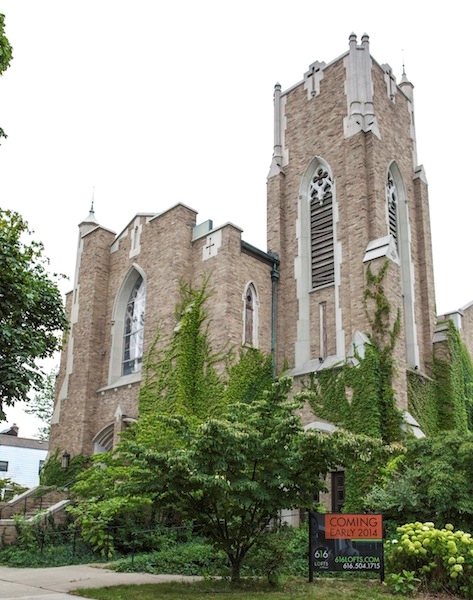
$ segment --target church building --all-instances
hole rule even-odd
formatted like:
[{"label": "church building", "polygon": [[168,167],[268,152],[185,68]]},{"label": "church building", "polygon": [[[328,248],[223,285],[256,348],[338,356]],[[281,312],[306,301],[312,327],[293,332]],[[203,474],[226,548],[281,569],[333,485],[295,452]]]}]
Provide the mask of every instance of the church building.
[{"label": "church building", "polygon": [[[159,328],[167,336],[173,331],[181,280],[198,288],[206,275],[214,293],[208,307],[214,348],[251,346],[273,355],[278,370],[286,363],[295,379],[333,366],[362,351],[370,328],[364,302],[367,269],[376,272],[388,261],[386,295],[394,313],[398,308],[402,317],[399,337],[394,356],[396,365],[394,385],[398,408],[408,416],[407,372],[427,372],[432,356],[436,318],[427,179],[417,158],[412,85],[404,73],[398,84],[390,65],[378,63],[370,54],[369,37],[351,35],[347,52],[330,62],[312,62],[299,82],[285,90],[277,83],[274,90],[274,148],[267,181],[267,249],[259,249],[243,241],[241,228],[231,223],[216,226],[210,221],[198,223],[196,210],[180,203],[159,214],[136,214],[118,235],[96,221],[93,211],[80,225],[74,286],[65,299],[71,326],[62,352],[51,431],[50,449],[72,454],[110,451],[128,422],[137,420],[142,361]],[[317,416],[304,411],[304,426],[317,421]]]}]

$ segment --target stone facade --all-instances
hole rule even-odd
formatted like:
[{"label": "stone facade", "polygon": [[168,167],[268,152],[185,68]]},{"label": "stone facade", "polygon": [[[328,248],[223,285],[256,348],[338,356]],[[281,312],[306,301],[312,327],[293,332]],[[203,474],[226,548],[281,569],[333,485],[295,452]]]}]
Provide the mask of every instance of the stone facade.
[{"label": "stone facade", "polygon": [[[423,169],[417,162],[413,109],[413,87],[404,74],[398,85],[389,66],[379,64],[370,56],[368,36],[363,36],[360,43],[351,35],[347,52],[329,64],[314,62],[301,81],[284,92],[277,83],[274,94],[274,151],[268,179],[267,216],[268,253],[251,247],[241,239],[241,230],[231,223],[214,229],[210,223],[197,225],[195,211],[179,203],[162,214],[137,214],[118,236],[96,223],[93,213],[80,226],[75,285],[66,302],[72,325],[62,355],[50,446],[73,453],[93,453],[111,447],[127,421],[138,418],[137,399],[141,373],[122,375],[124,300],[139,275],[146,283],[146,317],[144,331],[144,353],[159,329],[166,337],[174,326],[173,317],[181,280],[197,286],[207,274],[214,294],[209,305],[212,342],[217,350],[228,344],[238,347],[244,343],[246,290],[251,283],[257,296],[253,345],[273,353],[278,367],[288,363],[295,377],[328,367],[347,358],[369,328],[363,297],[368,267],[374,273],[389,260],[386,290],[394,315],[398,307],[404,317],[396,352],[397,372],[395,384],[399,409],[407,410],[407,369],[426,371],[432,354],[432,341],[436,319],[427,184]],[[316,257],[321,245],[316,212],[328,200],[329,275],[326,284],[314,285],[313,273],[323,262]],[[307,426],[316,418],[307,409],[301,413]]]},{"label": "stone facade", "polygon": [[126,305],[121,298],[131,279],[142,276],[146,285],[146,313],[143,352],[147,351],[159,330],[164,341],[175,327],[175,308],[180,298],[180,282],[186,282],[198,287],[207,276],[213,293],[208,307],[211,330],[211,340],[215,350],[242,346],[246,288],[251,284],[256,292],[257,333],[252,343],[265,352],[271,352],[272,269],[277,265],[273,257],[242,242],[240,229],[230,223],[214,230],[209,222],[196,228],[196,212],[179,203],[161,215],[138,214],[118,236],[97,224],[93,212],[80,226],[75,287],[67,296],[66,305],[71,318],[71,328],[63,348],[51,434],[51,448],[65,450],[72,454],[83,453],[90,454],[110,449],[127,422],[138,418],[137,397],[141,379],[141,372],[122,375],[123,333],[123,315]]}]

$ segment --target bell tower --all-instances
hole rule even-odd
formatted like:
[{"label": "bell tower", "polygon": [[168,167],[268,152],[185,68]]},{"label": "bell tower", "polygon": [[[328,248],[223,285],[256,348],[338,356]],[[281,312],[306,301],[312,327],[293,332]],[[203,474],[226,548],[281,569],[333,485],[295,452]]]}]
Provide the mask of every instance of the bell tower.
[{"label": "bell tower", "polygon": [[398,85],[389,65],[379,63],[371,56],[368,35],[363,35],[359,44],[355,34],[350,34],[348,52],[328,63],[317,61],[311,64],[300,82],[284,91],[277,83],[274,92],[274,151],[268,178],[268,247],[280,257],[277,346],[279,366],[286,360],[296,376],[333,366],[349,357],[369,339],[370,324],[364,300],[367,270],[376,273],[387,262],[385,292],[393,314],[399,309],[402,319],[401,331],[395,352],[397,371],[395,384],[399,409],[407,409],[406,369],[425,370],[431,356],[435,317],[435,303],[427,183],[423,167],[417,164],[412,85],[404,73]]}]

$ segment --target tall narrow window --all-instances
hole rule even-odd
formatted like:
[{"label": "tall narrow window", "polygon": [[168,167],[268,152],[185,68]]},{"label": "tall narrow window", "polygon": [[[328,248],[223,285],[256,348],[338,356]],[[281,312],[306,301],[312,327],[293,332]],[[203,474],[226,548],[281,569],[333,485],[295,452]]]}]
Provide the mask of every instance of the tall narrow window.
[{"label": "tall narrow window", "polygon": [[311,265],[312,269],[312,287],[315,288],[334,283],[335,274],[334,255],[333,199],[332,190],[332,180],[327,170],[323,165],[319,164],[310,182],[309,190],[310,212]]},{"label": "tall narrow window", "polygon": [[[411,237],[409,207],[407,200],[407,193],[400,170],[397,164],[394,160],[389,166],[386,179],[386,202],[387,224],[388,233],[393,237],[398,255],[399,260],[402,291],[402,298],[407,364],[413,368],[419,365],[419,350],[415,303],[416,297],[414,270],[418,266],[414,263]],[[412,219],[416,218],[413,213]]]},{"label": "tall narrow window", "polygon": [[397,212],[398,196],[394,179],[391,172],[389,170],[388,174],[386,186],[387,205],[388,221],[388,229],[390,234],[392,235],[397,247],[398,241],[398,223]]},{"label": "tall narrow window", "polygon": [[251,346],[258,347],[258,296],[256,292],[256,289],[253,283],[249,283],[246,287],[245,293],[243,295],[243,332],[242,343]]},{"label": "tall narrow window", "polygon": [[256,299],[256,292],[254,287],[252,283],[246,288],[245,301],[245,344],[250,344],[252,347],[254,344],[255,319]]},{"label": "tall narrow window", "polygon": [[126,375],[140,371],[142,362],[145,307],[145,284],[143,278],[139,276],[131,292],[127,303],[124,326],[123,361],[122,374]]}]

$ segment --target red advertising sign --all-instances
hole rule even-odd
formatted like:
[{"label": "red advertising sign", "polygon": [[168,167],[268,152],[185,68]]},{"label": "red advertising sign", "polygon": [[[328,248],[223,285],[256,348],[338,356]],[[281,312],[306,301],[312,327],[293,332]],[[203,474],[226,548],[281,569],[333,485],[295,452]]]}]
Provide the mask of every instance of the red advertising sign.
[{"label": "red advertising sign", "polygon": [[383,536],[382,525],[382,515],[348,514],[325,514],[325,539],[356,539],[361,540],[366,539],[381,540]]},{"label": "red advertising sign", "polygon": [[314,571],[320,572],[343,571],[347,572],[368,571],[379,574],[382,581],[384,577],[384,563],[382,515],[368,514],[318,513],[310,512],[309,517],[309,546],[310,550],[309,581],[313,580]]}]

